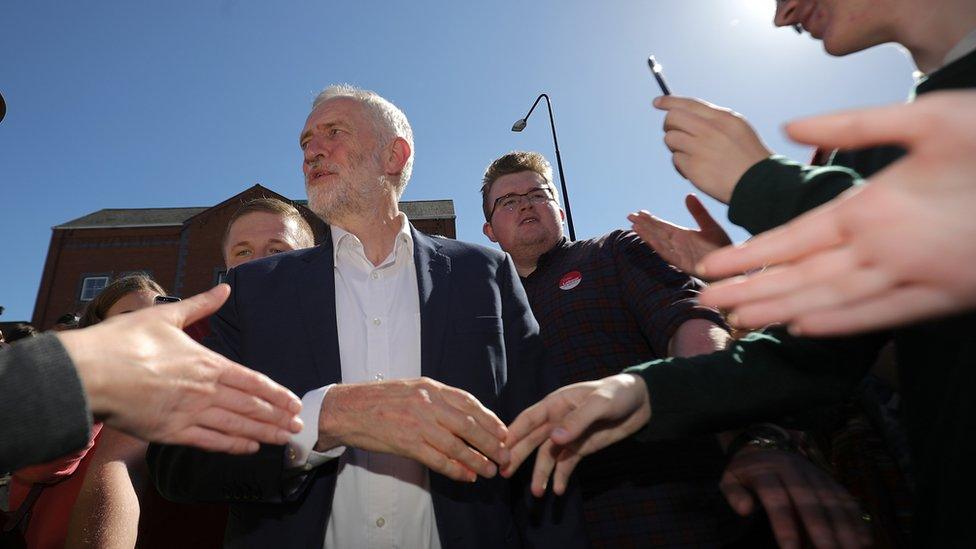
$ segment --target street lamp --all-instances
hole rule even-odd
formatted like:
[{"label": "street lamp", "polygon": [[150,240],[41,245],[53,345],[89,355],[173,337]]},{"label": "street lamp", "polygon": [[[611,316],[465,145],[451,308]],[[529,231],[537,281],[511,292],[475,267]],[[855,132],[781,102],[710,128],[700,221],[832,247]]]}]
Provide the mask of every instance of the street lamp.
[{"label": "street lamp", "polygon": [[512,132],[520,132],[526,127],[528,119],[541,99],[545,98],[547,104],[553,139],[561,187],[567,220],[567,224],[569,232],[569,237],[572,242],[576,240],[575,232],[568,193],[565,181],[554,121],[550,98],[546,93],[542,93],[537,98],[525,116],[514,123],[512,127]]}]

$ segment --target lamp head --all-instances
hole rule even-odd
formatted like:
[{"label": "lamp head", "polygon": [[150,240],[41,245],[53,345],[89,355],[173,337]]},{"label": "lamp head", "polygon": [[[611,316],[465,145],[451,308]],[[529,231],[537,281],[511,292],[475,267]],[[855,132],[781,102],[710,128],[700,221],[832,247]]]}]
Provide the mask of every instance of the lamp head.
[{"label": "lamp head", "polygon": [[526,127],[527,123],[526,119],[522,118],[514,123],[510,131],[516,132],[520,132]]}]

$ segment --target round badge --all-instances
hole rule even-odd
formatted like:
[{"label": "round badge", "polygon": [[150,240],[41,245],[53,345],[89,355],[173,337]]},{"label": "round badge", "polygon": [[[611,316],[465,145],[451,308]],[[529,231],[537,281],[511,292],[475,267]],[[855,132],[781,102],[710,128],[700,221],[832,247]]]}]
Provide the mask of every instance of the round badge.
[{"label": "round badge", "polygon": [[578,271],[571,271],[562,276],[559,282],[559,288],[563,290],[570,290],[578,286],[582,280],[582,274]]}]

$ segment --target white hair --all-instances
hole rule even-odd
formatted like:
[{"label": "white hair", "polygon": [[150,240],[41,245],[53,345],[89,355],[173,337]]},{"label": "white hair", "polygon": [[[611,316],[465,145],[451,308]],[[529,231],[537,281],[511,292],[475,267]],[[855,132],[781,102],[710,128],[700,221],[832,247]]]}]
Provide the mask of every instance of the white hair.
[{"label": "white hair", "polygon": [[313,111],[321,104],[326,101],[338,98],[349,98],[357,101],[365,107],[373,123],[373,128],[380,141],[381,146],[385,146],[398,137],[404,139],[410,147],[410,155],[401,172],[399,179],[393,185],[398,198],[401,196],[410,178],[414,159],[414,143],[412,129],[406,116],[397,106],[373,91],[363,89],[347,84],[335,84],[327,87],[317,95],[312,104]]}]

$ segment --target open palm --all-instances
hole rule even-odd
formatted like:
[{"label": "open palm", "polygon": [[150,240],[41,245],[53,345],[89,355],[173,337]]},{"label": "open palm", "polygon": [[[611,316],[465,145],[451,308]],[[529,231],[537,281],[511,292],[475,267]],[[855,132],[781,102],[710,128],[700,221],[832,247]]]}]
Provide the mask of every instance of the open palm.
[{"label": "open palm", "polygon": [[698,225],[698,229],[683,227],[658,218],[644,210],[627,217],[633,224],[633,229],[647,245],[654,249],[666,262],[687,273],[694,274],[696,265],[708,254],[732,243],[727,233],[713,218],[694,194],[688,194],[685,199],[686,206]]}]

